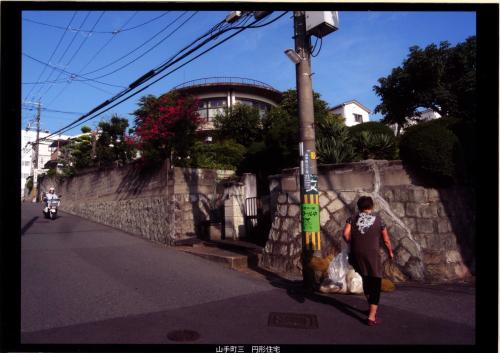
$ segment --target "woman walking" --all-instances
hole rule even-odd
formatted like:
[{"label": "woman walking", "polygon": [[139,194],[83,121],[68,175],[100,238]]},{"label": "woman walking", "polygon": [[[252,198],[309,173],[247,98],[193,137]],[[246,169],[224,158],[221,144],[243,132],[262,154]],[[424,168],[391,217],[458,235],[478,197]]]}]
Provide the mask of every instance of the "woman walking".
[{"label": "woman walking", "polygon": [[377,215],[373,213],[373,201],[371,197],[361,196],[357,203],[359,213],[347,220],[344,230],[343,235],[346,242],[350,243],[350,250],[349,261],[356,271],[362,276],[363,282],[363,289],[369,305],[367,324],[371,326],[381,323],[381,320],[376,317],[378,305],[380,297],[382,270],[381,261],[379,252],[380,246],[380,237],[382,237],[391,259],[394,257],[387,229],[382,219]]}]

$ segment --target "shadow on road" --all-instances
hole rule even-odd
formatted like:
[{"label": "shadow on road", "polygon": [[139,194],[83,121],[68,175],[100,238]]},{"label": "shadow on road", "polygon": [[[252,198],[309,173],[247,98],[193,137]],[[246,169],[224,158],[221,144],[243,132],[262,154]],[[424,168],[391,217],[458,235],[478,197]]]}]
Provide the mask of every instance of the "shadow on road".
[{"label": "shadow on road", "polygon": [[35,216],[22,227],[21,232],[21,236],[30,228],[39,217],[37,216]]},{"label": "shadow on road", "polygon": [[365,323],[367,312],[366,310],[362,310],[335,298],[327,294],[323,294],[304,288],[302,280],[293,280],[287,279],[260,267],[255,263],[249,263],[249,269],[250,269],[262,275],[264,275],[271,285],[277,288],[285,290],[289,297],[300,303],[304,303],[306,299],[314,302],[332,306],[341,312],[363,323]]}]

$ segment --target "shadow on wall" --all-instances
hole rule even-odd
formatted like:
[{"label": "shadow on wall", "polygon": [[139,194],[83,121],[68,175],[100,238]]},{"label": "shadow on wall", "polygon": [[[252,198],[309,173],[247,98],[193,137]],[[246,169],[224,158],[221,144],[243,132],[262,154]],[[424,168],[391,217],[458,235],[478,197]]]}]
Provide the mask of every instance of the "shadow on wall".
[{"label": "shadow on wall", "polygon": [[439,196],[440,203],[438,207],[438,212],[440,216],[446,216],[450,222],[438,223],[435,228],[436,235],[444,231],[455,234],[457,245],[461,255],[463,262],[473,275],[475,274],[475,236],[476,232],[475,217],[476,207],[475,190],[473,186],[460,185],[456,185],[444,187],[436,187],[435,182],[423,177],[408,165],[404,165],[414,185],[436,190]]},{"label": "shadow on wall", "polygon": [[[189,192],[189,201],[191,208],[192,216],[192,220],[190,220],[193,224],[196,237],[202,239],[204,239],[206,235],[206,231],[204,228],[207,220],[208,210],[205,213],[200,206],[203,204],[202,198],[202,194],[200,191],[200,180],[199,169],[183,168],[182,173]],[[181,204],[175,206],[175,210],[180,216],[184,213],[182,208],[185,207],[182,200],[175,200]],[[191,232],[184,234],[180,234],[180,237],[175,237],[179,239],[194,234]]]},{"label": "shadow on wall", "polygon": [[[169,164],[167,160],[161,164],[149,165],[143,165],[136,162],[128,165],[128,169],[121,182],[116,190],[116,194],[119,195],[119,200],[127,199],[131,196],[141,195],[146,187],[151,187],[151,183],[153,179],[158,178],[159,174],[166,170],[167,174],[169,171]],[[99,175],[96,174],[94,178],[95,178]]]}]

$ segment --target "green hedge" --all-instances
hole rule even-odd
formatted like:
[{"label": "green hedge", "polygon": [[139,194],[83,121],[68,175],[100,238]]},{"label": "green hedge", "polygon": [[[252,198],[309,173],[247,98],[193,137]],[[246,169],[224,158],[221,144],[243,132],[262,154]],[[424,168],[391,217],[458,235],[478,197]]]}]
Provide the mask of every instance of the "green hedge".
[{"label": "green hedge", "polygon": [[445,127],[450,121],[442,121],[438,123],[435,121],[431,122],[424,122],[407,128],[400,140],[400,155],[403,162],[411,167],[429,180],[432,184],[441,185],[449,185],[459,180],[463,167],[462,149],[458,138],[451,130]]}]

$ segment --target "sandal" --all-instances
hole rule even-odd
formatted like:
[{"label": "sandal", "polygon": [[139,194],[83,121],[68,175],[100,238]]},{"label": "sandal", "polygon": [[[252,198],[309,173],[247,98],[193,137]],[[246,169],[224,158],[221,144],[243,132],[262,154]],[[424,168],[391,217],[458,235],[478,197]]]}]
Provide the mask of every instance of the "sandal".
[{"label": "sandal", "polygon": [[367,319],[367,325],[369,326],[373,326],[378,325],[382,323],[382,319],[378,318],[374,318],[376,319],[374,320]]}]

